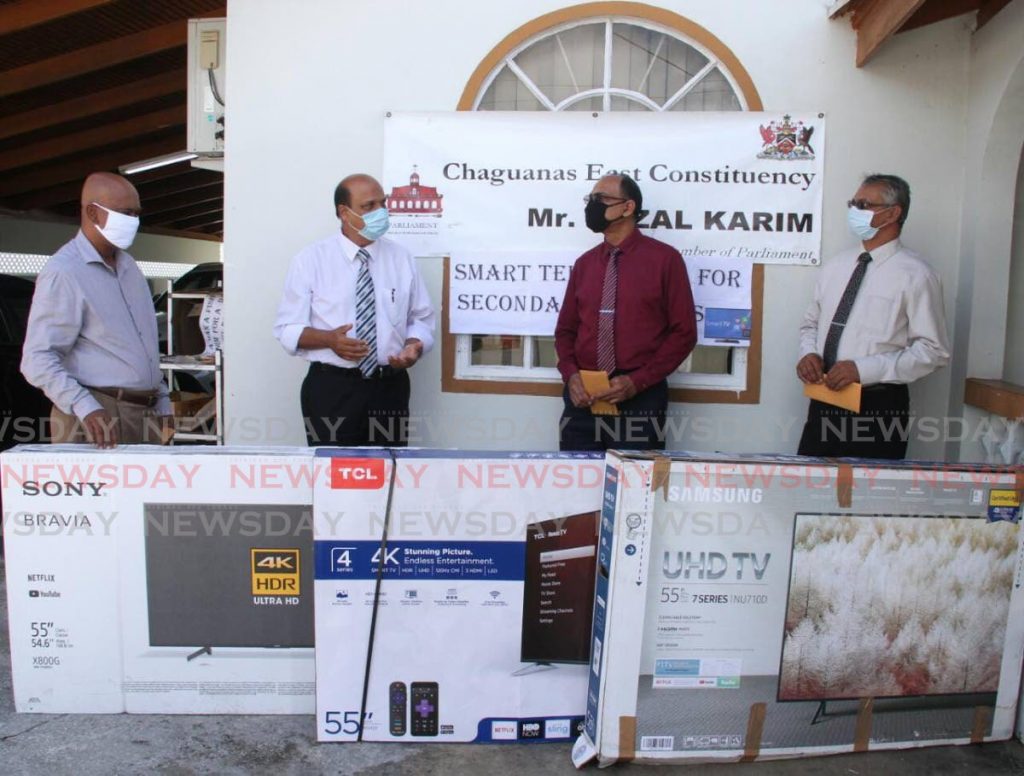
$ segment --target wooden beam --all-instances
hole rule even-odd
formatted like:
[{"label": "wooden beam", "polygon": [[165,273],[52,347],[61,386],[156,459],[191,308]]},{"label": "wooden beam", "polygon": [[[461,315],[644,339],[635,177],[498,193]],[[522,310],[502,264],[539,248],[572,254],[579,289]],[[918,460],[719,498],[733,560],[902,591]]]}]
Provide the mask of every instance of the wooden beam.
[{"label": "wooden beam", "polygon": [[82,181],[73,181],[33,192],[22,197],[14,197],[9,202],[9,206],[17,210],[24,211],[54,207],[66,203],[78,201],[81,189]]},{"label": "wooden beam", "polygon": [[128,62],[170,49],[185,46],[187,42],[187,23],[184,18],[164,25],[100,43],[2,72],[0,72],[0,97],[26,91]]},{"label": "wooden beam", "polygon": [[[213,183],[175,193],[169,196],[156,196],[152,194],[140,195],[144,212],[144,217],[152,221],[156,215],[173,212],[185,207],[213,201],[223,201],[223,183]],[[176,220],[163,218],[161,220]]]},{"label": "wooden beam", "polygon": [[829,19],[834,19],[844,15],[855,9],[853,7],[863,0],[835,0],[828,10]]},{"label": "wooden beam", "polygon": [[857,50],[856,63],[857,67],[863,67],[878,50],[880,46],[894,34],[923,4],[926,0],[871,0],[871,2],[860,7],[854,15],[852,23],[857,32]]},{"label": "wooden beam", "polygon": [[913,29],[925,26],[974,11],[979,7],[981,0],[931,0],[916,11],[904,25],[897,32],[902,33]]},{"label": "wooden beam", "polygon": [[177,208],[153,212],[144,202],[142,218],[144,222],[154,224],[165,224],[181,222],[199,216],[223,212],[223,199],[220,195],[187,203]]},{"label": "wooden beam", "polygon": [[20,0],[0,7],[0,29],[6,35],[40,25],[108,3],[112,0]]},{"label": "wooden beam", "polygon": [[72,181],[82,182],[87,175],[95,171],[116,171],[119,165],[132,161],[180,151],[183,147],[182,138],[176,136],[151,141],[137,145],[128,145],[78,160],[49,165],[44,168],[35,168],[19,174],[0,176],[0,198],[10,197]]},{"label": "wooden beam", "polygon": [[1024,419],[1024,386],[1000,380],[968,378],[965,383],[964,403],[1010,420]]},{"label": "wooden beam", "polygon": [[185,70],[176,70],[106,90],[89,94],[34,110],[4,117],[0,129],[0,140],[55,125],[78,120],[148,100],[180,92],[184,94],[187,89],[187,75]]},{"label": "wooden beam", "polygon": [[999,13],[1002,9],[1008,5],[1011,0],[983,0],[979,8],[977,16],[977,23],[975,32],[980,29]]},{"label": "wooden beam", "polygon": [[[217,186],[223,192],[223,179],[209,179],[204,176],[192,175],[186,173],[175,177],[139,186],[136,182],[137,188],[144,203],[155,203],[159,207],[164,200],[182,194],[209,187]],[[128,180],[133,180],[131,175]]]},{"label": "wooden beam", "polygon": [[[138,137],[154,133],[171,127],[184,126],[186,122],[186,106],[182,104],[125,120],[95,127],[71,134],[52,138],[28,146],[16,147],[0,154],[0,171],[20,168],[123,141],[131,142]],[[183,148],[186,140],[183,136],[179,142]]]},{"label": "wooden beam", "polygon": [[221,210],[217,210],[205,215],[201,215],[171,223],[171,228],[182,230],[191,229],[196,229],[223,221],[223,215]]}]

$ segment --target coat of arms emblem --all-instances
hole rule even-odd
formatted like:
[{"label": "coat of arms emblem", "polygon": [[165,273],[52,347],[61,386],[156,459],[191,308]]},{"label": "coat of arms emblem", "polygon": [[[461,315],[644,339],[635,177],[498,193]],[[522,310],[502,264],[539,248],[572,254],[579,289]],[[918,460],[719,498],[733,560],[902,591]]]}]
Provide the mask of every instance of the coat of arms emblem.
[{"label": "coat of arms emblem", "polygon": [[772,121],[766,126],[759,127],[763,143],[762,151],[756,156],[761,159],[788,160],[810,160],[815,158],[814,150],[811,144],[811,137],[814,131],[814,125],[805,125],[803,121],[792,122],[791,116],[786,114],[780,122]]}]

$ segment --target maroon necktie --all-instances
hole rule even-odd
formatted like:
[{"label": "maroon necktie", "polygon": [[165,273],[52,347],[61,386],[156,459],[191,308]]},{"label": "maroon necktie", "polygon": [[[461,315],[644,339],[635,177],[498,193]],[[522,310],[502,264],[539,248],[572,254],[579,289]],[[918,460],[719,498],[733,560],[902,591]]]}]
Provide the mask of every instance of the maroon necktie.
[{"label": "maroon necktie", "polygon": [[617,290],[617,265],[618,259],[622,252],[619,248],[611,248],[603,284],[598,324],[597,345],[597,361],[598,369],[606,372],[610,375],[616,369],[614,328]]}]

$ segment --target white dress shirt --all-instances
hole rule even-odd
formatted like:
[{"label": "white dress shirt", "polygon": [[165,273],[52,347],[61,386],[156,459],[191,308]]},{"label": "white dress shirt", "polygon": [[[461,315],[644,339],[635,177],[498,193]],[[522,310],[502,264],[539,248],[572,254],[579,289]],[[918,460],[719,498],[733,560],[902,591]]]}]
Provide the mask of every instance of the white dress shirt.
[{"label": "white dress shirt", "polygon": [[[891,383],[910,383],[949,363],[950,349],[946,328],[941,279],[926,262],[895,239],[869,252],[872,257],[838,345],[837,361],[852,360],[857,366],[862,384]],[[823,353],[830,324],[863,248],[840,253],[821,269],[812,301],[805,314],[801,328],[800,346],[801,356]]]},{"label": "white dress shirt", "polygon": [[103,407],[84,386],[158,391],[159,398],[154,410],[160,415],[172,414],[160,366],[156,317],[150,288],[131,255],[117,249],[114,269],[110,268],[81,231],[46,263],[38,276],[28,321],[21,368],[27,382],[41,389],[61,411],[82,418]]},{"label": "white dress shirt", "polygon": [[[355,292],[360,265],[357,255],[359,248],[339,231],[333,235],[306,247],[293,260],[287,276],[273,331],[275,336],[289,354],[346,368],[358,367],[358,362],[343,359],[331,349],[303,350],[298,347],[299,338],[305,328],[332,330],[346,324],[354,325],[348,336],[355,339],[356,305]],[[435,316],[428,293],[411,254],[402,246],[384,237],[363,248],[370,255],[369,268],[374,284],[377,351],[378,364],[386,366],[389,357],[398,355],[409,338],[420,339],[425,353],[432,348]]]}]

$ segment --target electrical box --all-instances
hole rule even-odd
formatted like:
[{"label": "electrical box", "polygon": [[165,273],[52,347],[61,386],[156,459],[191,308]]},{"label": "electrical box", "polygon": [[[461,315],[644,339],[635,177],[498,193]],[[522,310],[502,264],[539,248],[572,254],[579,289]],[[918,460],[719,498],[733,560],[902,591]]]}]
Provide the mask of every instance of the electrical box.
[{"label": "electrical box", "polygon": [[200,155],[200,161],[213,161],[221,165],[225,146],[226,58],[226,19],[221,18],[189,19],[188,24],[188,118],[187,151]]}]

